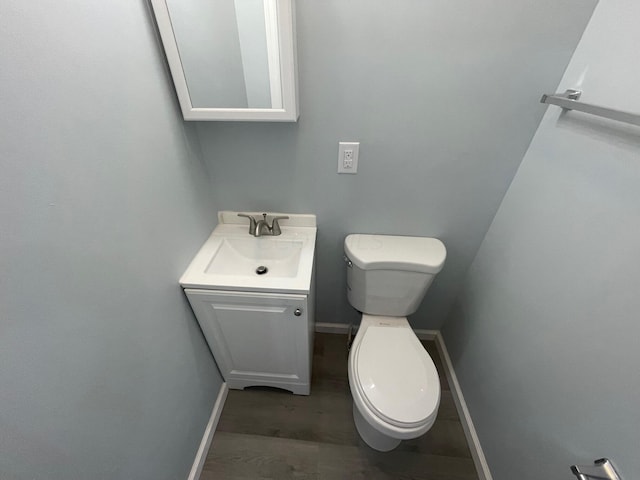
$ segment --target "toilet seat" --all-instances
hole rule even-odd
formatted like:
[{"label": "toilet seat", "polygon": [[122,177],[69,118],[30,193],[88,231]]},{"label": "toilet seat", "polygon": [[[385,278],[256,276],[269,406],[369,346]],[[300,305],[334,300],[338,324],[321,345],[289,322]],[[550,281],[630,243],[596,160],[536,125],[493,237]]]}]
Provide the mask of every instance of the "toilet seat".
[{"label": "toilet seat", "polygon": [[381,420],[396,427],[413,429],[426,424],[431,424],[439,406],[440,394],[440,386],[437,371],[432,360],[410,328],[406,327],[376,326],[371,325],[367,327],[354,352],[354,385],[368,409]]}]

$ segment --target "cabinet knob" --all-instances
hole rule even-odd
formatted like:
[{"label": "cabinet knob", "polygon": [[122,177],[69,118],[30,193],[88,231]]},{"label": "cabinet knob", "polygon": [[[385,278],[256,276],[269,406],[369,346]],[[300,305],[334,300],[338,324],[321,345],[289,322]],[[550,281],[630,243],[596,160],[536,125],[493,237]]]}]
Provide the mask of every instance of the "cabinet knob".
[{"label": "cabinet knob", "polygon": [[302,309],[298,308],[296,308],[294,312],[294,315],[297,316],[301,316],[302,314]]}]

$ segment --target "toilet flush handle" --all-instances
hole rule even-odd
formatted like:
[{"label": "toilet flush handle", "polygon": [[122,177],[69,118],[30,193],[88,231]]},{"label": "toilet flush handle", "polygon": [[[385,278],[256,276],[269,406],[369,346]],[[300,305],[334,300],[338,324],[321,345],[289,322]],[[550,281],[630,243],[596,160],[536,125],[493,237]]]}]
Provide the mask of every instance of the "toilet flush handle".
[{"label": "toilet flush handle", "polygon": [[343,258],[347,266],[347,267],[352,268],[353,264],[351,260],[345,255],[344,254]]}]

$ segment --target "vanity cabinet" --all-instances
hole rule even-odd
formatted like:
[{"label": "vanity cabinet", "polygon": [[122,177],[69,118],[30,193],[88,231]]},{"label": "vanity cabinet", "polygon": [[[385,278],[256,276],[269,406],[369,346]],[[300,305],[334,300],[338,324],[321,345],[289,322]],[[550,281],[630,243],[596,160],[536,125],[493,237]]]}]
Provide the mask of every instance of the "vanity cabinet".
[{"label": "vanity cabinet", "polygon": [[194,258],[180,280],[218,366],[229,388],[240,389],[251,386],[270,386],[285,389],[301,395],[309,395],[313,347],[314,317],[316,216],[310,214],[272,213],[271,218],[282,217],[279,234],[259,232],[259,236],[249,235],[246,216],[263,217],[256,212],[234,212],[224,211],[218,213],[219,223]]},{"label": "vanity cabinet", "polygon": [[221,372],[230,389],[242,389],[249,386],[270,386],[282,388],[297,394],[308,395],[310,390],[314,322],[313,315],[314,308],[312,295],[250,292],[185,288],[185,292],[195,313]]}]

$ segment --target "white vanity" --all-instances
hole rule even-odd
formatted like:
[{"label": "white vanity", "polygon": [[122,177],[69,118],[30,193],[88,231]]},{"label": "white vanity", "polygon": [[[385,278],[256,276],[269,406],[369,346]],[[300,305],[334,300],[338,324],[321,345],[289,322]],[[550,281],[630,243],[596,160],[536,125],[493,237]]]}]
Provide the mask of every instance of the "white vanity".
[{"label": "white vanity", "polygon": [[[316,229],[316,215],[276,214],[290,217],[279,221],[281,233],[275,237],[266,229],[263,235],[255,236],[250,233],[249,219],[237,216],[239,212],[225,212],[218,213],[219,224],[197,254],[180,280],[222,374],[230,388],[241,389],[250,386],[270,386],[282,388],[297,394],[309,395],[310,387],[314,324],[314,260]],[[261,218],[261,214],[252,212],[254,218]]]}]

